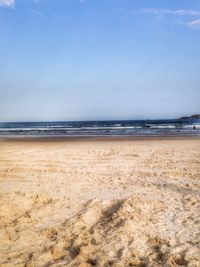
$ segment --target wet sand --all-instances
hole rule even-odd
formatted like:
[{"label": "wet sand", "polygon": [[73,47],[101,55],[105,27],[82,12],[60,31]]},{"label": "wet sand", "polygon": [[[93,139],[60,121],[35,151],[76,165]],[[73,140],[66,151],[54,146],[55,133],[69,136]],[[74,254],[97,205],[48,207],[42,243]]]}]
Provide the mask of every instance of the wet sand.
[{"label": "wet sand", "polygon": [[82,267],[97,266],[111,266],[115,267],[132,266],[200,266],[200,138],[176,138],[124,139],[61,140],[12,140],[0,141],[0,266],[78,266]]}]

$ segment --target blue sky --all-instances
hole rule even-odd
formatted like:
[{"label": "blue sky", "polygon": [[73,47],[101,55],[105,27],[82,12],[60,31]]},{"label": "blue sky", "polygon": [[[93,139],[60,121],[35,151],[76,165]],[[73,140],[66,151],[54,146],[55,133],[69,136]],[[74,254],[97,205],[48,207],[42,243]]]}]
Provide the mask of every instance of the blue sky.
[{"label": "blue sky", "polygon": [[0,121],[27,121],[60,120],[135,119],[152,118],[172,118],[200,112],[200,0],[47,0],[0,0]]}]

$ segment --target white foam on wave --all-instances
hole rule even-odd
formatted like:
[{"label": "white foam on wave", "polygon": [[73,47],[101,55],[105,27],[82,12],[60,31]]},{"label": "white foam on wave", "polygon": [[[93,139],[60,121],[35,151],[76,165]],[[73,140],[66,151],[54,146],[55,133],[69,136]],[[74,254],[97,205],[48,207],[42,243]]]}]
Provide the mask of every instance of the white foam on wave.
[{"label": "white foam on wave", "polygon": [[150,128],[153,129],[169,129],[172,128],[170,129],[178,128],[174,125],[159,125],[149,124],[145,124],[145,126]]}]

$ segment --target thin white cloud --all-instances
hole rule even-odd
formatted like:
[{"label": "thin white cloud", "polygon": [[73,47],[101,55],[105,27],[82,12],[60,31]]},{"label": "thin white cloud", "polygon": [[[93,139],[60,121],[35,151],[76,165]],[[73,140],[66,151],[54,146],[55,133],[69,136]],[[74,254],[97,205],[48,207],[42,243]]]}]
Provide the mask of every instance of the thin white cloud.
[{"label": "thin white cloud", "polygon": [[180,9],[176,10],[166,9],[144,9],[144,12],[147,13],[159,16],[168,15],[186,16],[200,16],[200,11],[189,9]]},{"label": "thin white cloud", "polygon": [[10,8],[14,7],[15,1],[16,0],[0,0],[0,6],[7,7],[12,7]]},{"label": "thin white cloud", "polygon": [[196,19],[196,20],[189,21],[186,25],[191,28],[195,28],[193,29],[197,28],[200,28],[200,19]]},{"label": "thin white cloud", "polygon": [[143,11],[144,13],[152,15],[156,17],[156,18],[163,19],[168,23],[172,25],[180,25],[193,29],[200,29],[200,10],[188,9],[178,9],[174,10],[170,9],[143,9]]}]

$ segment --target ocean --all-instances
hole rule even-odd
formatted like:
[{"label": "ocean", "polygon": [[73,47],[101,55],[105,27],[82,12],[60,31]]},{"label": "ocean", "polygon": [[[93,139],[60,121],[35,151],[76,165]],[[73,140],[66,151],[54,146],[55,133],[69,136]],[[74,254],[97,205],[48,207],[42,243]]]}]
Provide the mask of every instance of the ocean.
[{"label": "ocean", "polygon": [[200,136],[200,119],[190,119],[186,120],[180,119],[174,120],[135,120],[94,121],[78,121],[44,122],[18,122],[0,123],[0,137],[50,137],[91,136]]}]

